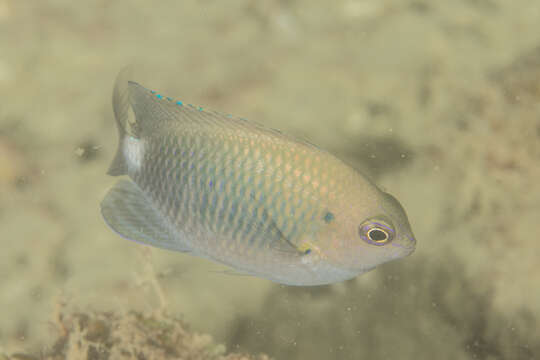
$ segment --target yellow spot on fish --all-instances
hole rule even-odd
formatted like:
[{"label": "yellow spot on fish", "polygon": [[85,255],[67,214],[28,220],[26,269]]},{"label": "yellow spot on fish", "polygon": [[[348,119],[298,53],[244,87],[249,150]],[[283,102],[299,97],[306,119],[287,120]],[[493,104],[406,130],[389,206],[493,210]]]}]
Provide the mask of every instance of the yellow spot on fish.
[{"label": "yellow spot on fish", "polygon": [[303,243],[298,247],[298,250],[303,253],[310,252],[313,246],[314,245],[307,241]]},{"label": "yellow spot on fish", "polygon": [[324,254],[322,252],[319,247],[315,245],[310,242],[305,242],[300,246],[299,250],[305,254],[302,258],[302,260],[301,260],[303,264],[310,264],[323,259],[325,258]]}]

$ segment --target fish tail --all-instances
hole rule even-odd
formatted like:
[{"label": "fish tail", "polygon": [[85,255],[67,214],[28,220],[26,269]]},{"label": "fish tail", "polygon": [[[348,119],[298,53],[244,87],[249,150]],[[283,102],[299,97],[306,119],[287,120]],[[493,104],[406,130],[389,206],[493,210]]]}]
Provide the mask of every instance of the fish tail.
[{"label": "fish tail", "polygon": [[118,146],[115,156],[107,172],[110,176],[118,176],[127,174],[128,166],[123,150],[126,137],[128,136],[130,115],[131,110],[128,87],[128,78],[131,73],[131,67],[126,67],[118,74],[113,91],[113,109],[119,137]]}]

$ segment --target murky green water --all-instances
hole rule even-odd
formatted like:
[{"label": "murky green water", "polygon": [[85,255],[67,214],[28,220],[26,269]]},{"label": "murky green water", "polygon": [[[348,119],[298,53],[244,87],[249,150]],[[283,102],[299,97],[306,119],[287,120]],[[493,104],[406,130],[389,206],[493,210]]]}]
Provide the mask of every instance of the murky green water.
[{"label": "murky green water", "polygon": [[[53,315],[61,302],[65,312],[113,311],[119,314],[133,310],[147,313],[164,307],[169,314],[181,316],[198,332],[208,333],[232,351],[268,354],[277,359],[530,359],[540,358],[540,247],[538,243],[540,199],[540,3],[529,0],[408,1],[404,0],[274,1],[98,1],[82,3],[59,0],[24,2],[0,0],[0,297],[0,354],[47,351],[58,335]],[[305,138],[333,152],[370,175],[404,204],[417,240],[417,251],[410,257],[383,266],[350,282],[314,288],[285,287],[262,279],[224,274],[224,268],[202,259],[140,246],[119,238],[108,229],[99,215],[99,201],[116,180],[104,175],[115,151],[117,138],[111,106],[111,92],[116,73],[129,63],[138,67],[137,81],[188,102],[236,114]]]}]

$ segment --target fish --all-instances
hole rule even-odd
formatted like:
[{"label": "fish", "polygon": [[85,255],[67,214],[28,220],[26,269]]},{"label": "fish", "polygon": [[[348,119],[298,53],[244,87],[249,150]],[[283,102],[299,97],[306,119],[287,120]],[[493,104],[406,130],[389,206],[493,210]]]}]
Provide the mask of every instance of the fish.
[{"label": "fish", "polygon": [[245,119],[207,109],[170,98],[130,80],[121,72],[116,81],[113,92],[113,109],[119,136],[118,149],[107,173],[112,176],[126,176],[110,189],[100,204],[101,213],[107,225],[122,237],[143,244],[193,255],[227,265],[237,272],[262,278],[285,285],[306,286],[324,285],[351,279],[384,263],[410,255],[414,251],[416,242],[404,209],[395,198],[378,187],[366,176],[337,157],[307,141]]}]

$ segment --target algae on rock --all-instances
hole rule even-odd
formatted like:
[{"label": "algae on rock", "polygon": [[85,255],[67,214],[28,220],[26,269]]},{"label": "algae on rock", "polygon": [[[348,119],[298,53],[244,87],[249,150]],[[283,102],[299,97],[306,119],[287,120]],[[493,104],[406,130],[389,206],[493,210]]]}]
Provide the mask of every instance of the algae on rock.
[{"label": "algae on rock", "polygon": [[132,311],[122,315],[114,312],[58,313],[56,323],[59,333],[58,338],[50,349],[37,356],[19,353],[8,356],[0,354],[0,359],[5,360],[35,359],[52,360],[76,359],[97,360],[117,359],[122,360],[134,359],[138,360],[163,359],[218,360],[269,360],[269,356],[263,355],[226,354],[225,345],[214,343],[210,335],[193,333],[182,320],[164,313],[146,314]]}]

